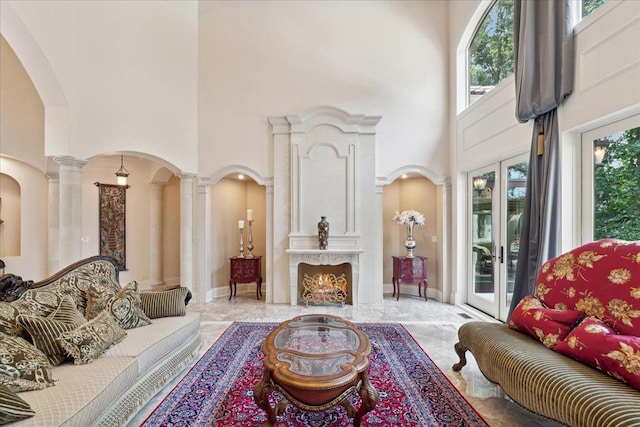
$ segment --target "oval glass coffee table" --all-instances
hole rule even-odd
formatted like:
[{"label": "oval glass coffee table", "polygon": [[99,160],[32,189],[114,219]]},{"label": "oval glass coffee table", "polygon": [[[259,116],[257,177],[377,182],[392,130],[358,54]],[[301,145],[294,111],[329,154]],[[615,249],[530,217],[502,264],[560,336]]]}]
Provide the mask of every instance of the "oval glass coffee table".
[{"label": "oval glass coffee table", "polygon": [[[254,389],[254,402],[267,413],[268,420],[263,426],[275,426],[277,417],[289,403],[308,411],[324,411],[339,405],[345,407],[348,417],[353,418],[354,426],[361,426],[363,415],[375,408],[378,398],[378,392],[371,384],[367,374],[371,349],[370,340],[354,324],[336,316],[317,314],[296,317],[281,324],[267,336],[263,345],[264,361],[263,377]],[[361,399],[361,404],[357,412],[347,397],[353,393],[358,393]],[[275,390],[281,394],[282,398],[273,409],[269,401],[269,394]]]}]

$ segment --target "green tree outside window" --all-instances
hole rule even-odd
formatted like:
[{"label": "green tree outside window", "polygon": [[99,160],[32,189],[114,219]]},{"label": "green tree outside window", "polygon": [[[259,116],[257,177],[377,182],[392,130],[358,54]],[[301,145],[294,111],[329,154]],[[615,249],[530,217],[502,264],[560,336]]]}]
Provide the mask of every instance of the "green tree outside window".
[{"label": "green tree outside window", "polygon": [[594,174],[594,239],[608,238],[607,237],[633,241],[640,240],[640,128],[634,128],[594,141],[594,152],[596,147],[603,147],[607,150],[601,164],[596,164]]},{"label": "green tree outside window", "polygon": [[471,43],[469,50],[469,76],[472,98],[476,95],[480,95],[489,90],[505,78],[514,72],[513,39],[513,0],[497,0],[489,10],[479,27]]}]

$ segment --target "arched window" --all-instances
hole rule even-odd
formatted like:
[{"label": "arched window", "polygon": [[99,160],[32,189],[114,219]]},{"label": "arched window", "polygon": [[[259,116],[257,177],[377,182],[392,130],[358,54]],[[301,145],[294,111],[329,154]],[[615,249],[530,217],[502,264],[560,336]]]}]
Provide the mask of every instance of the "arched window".
[{"label": "arched window", "polygon": [[473,37],[469,49],[469,105],[489,91],[505,78],[514,72],[513,41],[513,0],[497,0],[489,9]]},{"label": "arched window", "polygon": [[599,7],[604,4],[607,0],[582,0],[582,16],[583,18],[589,15]]}]

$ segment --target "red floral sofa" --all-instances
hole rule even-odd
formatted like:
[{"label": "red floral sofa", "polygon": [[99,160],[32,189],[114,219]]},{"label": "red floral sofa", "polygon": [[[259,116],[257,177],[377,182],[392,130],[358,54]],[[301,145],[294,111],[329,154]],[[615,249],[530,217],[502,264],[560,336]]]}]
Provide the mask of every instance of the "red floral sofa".
[{"label": "red floral sofa", "polygon": [[466,364],[465,352],[470,350],[484,375],[491,381],[499,384],[513,400],[533,412],[572,426],[640,426],[640,242],[629,242],[611,239],[603,239],[579,247],[545,263],[537,276],[535,295],[528,295],[520,301],[507,324],[483,322],[469,322],[458,328],[459,341],[455,347],[461,361],[452,367],[457,372]]}]

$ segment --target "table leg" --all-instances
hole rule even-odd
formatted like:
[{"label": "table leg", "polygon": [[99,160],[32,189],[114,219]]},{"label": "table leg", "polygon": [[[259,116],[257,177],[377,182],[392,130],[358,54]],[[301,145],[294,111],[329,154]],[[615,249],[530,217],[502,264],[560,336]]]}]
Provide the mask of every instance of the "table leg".
[{"label": "table leg", "polygon": [[276,427],[277,412],[271,406],[269,402],[269,396],[272,390],[271,381],[268,370],[264,369],[262,378],[254,388],[253,393],[254,402],[267,413],[267,421],[261,427]]},{"label": "table leg", "polygon": [[426,279],[423,281],[424,287],[424,297],[425,301],[428,301],[427,297],[427,293],[428,283]]},{"label": "table leg", "polygon": [[362,401],[360,407],[355,415],[354,420],[353,418],[354,427],[362,427],[362,419],[364,415],[374,409],[377,403],[379,396],[378,392],[370,382],[366,370],[362,374],[362,383],[359,392]]},{"label": "table leg", "polygon": [[399,300],[400,290],[400,281],[398,278],[396,281],[396,287],[397,289],[396,294],[396,298],[397,302]]},{"label": "table leg", "polygon": [[233,285],[234,283],[231,279],[229,282],[229,286],[230,294],[229,299],[230,301],[233,295],[234,295],[233,292]]},{"label": "table leg", "polygon": [[259,278],[256,282],[256,292],[257,300],[260,300],[262,295],[261,288],[262,284],[262,280]]},{"label": "table leg", "polygon": [[396,293],[396,278],[394,277],[392,277],[393,290],[393,294],[392,297],[395,297]]}]

